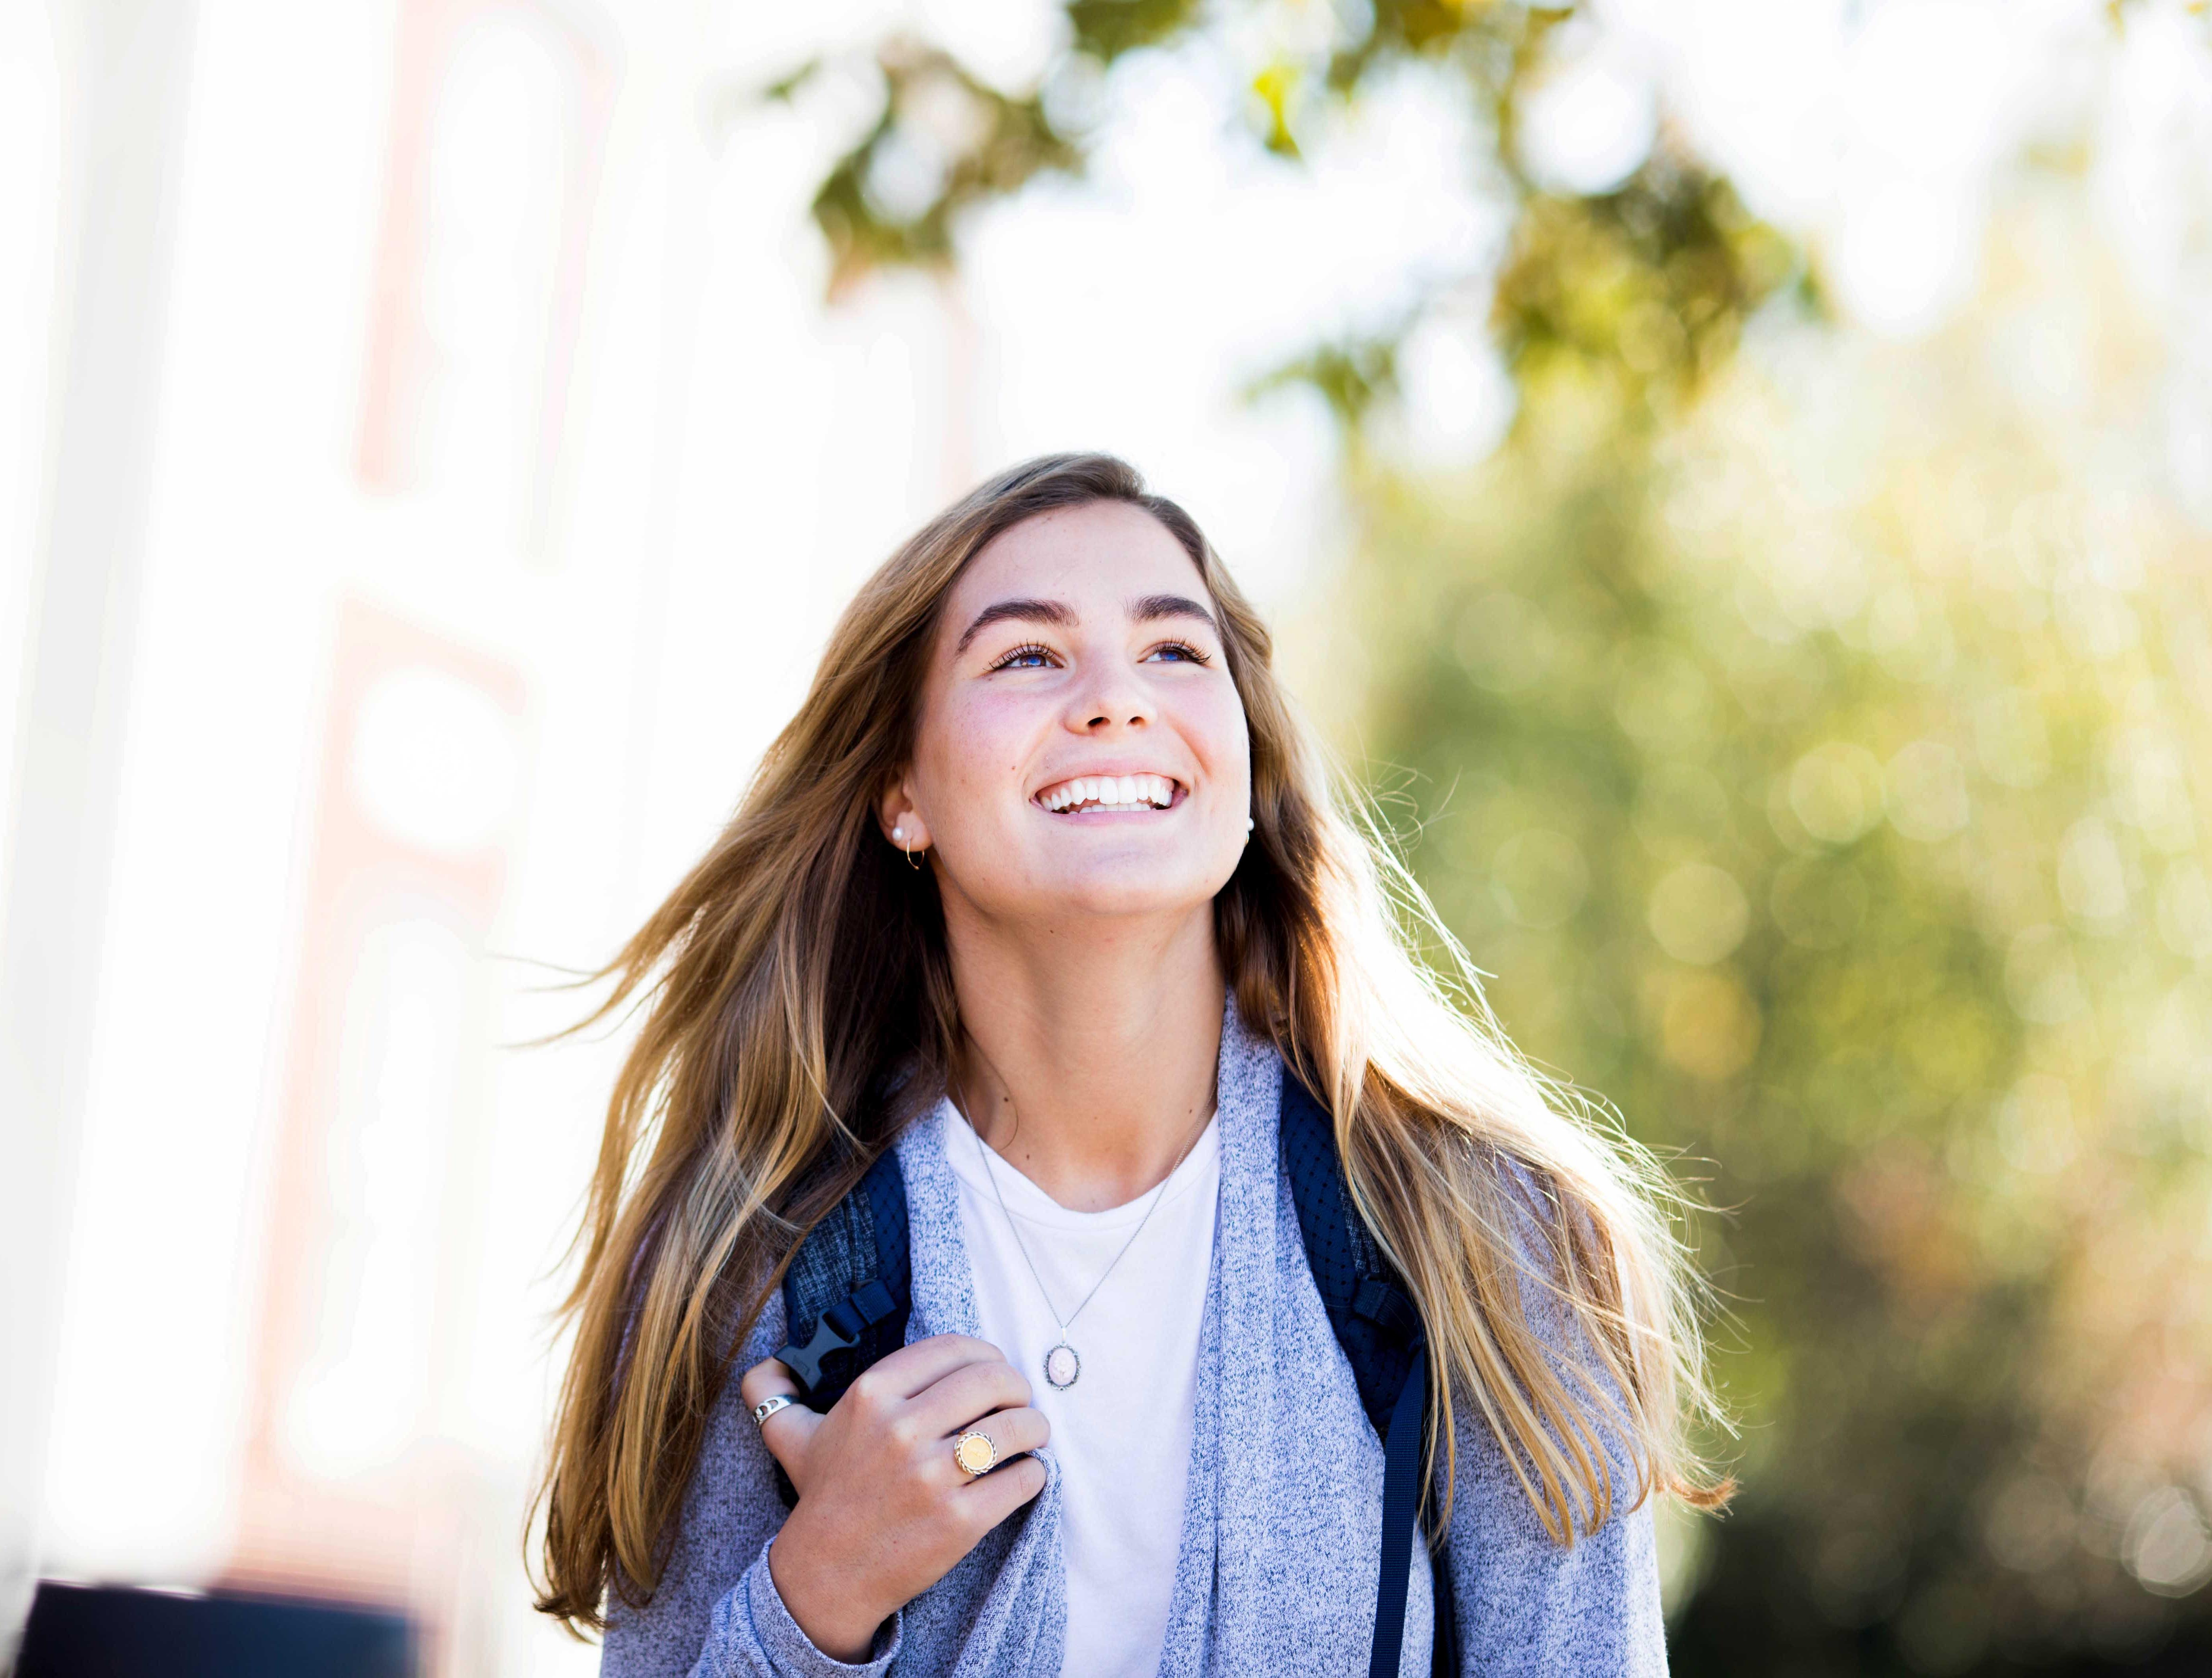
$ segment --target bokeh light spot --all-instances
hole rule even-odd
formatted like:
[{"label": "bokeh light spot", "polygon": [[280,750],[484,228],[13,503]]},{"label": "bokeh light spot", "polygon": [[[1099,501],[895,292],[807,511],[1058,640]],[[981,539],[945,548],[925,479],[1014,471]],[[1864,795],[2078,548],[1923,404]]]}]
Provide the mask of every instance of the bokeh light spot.
[{"label": "bokeh light spot", "polygon": [[1555,927],[1567,920],[1583,903],[1589,888],[1589,871],[1579,848],[1570,836],[1549,829],[1531,829],[1514,836],[1500,847],[1493,861],[1492,887],[1501,910],[1517,925],[1540,929]]},{"label": "bokeh light spot", "polygon": [[2212,1578],[2212,1535],[2195,1499],[2181,1487],[2167,1486],[2142,1499],[2131,1516],[2124,1550],[2126,1566],[2145,1589],[2160,1596],[2179,1596],[2192,1593]]},{"label": "bokeh light spot", "polygon": [[2051,771],[2051,754],[2047,727],[2034,695],[2020,687],[2008,687],[1984,696],[1975,708],[1976,750],[1983,773],[1999,784],[2025,791],[2039,786]]},{"label": "bokeh light spot", "polygon": [[2074,921],[2093,930],[2112,932],[2129,919],[2130,898],[2126,867],[2110,826],[2101,819],[2092,817],[2077,821],[2069,827],[2060,844],[2057,880],[2060,897]]},{"label": "bokeh light spot", "polygon": [[2013,938],[2005,960],[2005,985],[2013,1006],[2024,1018],[2042,1024],[2060,1024],[2076,1017],[2087,1007],[2087,999],[2070,947],[2063,929],[2045,924],[2027,927]]},{"label": "bokeh light spot", "polygon": [[1887,802],[1891,824],[1905,837],[1929,843],[1948,837],[1967,825],[1970,812],[1966,779],[1954,751],[1939,741],[1923,739],[1908,744],[1891,759],[1887,777]]},{"label": "bokeh light spot", "polygon": [[1789,780],[1790,808],[1808,835],[1832,844],[1846,844],[1860,836],[1878,819],[1882,811],[1884,777],[1880,762],[1864,748],[1842,742],[1829,742],[1804,755],[1794,766]]},{"label": "bokeh light spot", "polygon": [[1727,957],[1741,941],[1749,925],[1749,903],[1739,883],[1727,871],[1706,863],[1692,862],[1676,868],[1659,880],[1651,895],[1646,920],[1654,936],[1671,957],[1692,965],[1709,965]]},{"label": "bokeh light spot", "polygon": [[1666,982],[1661,1017],[1662,1049],[1667,1059],[1682,1070],[1708,1082],[1719,1082],[1741,1071],[1753,1061],[1761,1037],[1762,1023],[1757,1006],[1735,978],[1725,973],[1706,970],[1676,972]]}]

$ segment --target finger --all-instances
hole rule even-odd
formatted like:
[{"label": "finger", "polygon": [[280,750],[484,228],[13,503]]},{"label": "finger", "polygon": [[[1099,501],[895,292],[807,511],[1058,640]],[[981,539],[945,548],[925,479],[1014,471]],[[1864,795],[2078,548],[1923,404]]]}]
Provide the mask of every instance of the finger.
[{"label": "finger", "polygon": [[802,1395],[799,1385],[787,1367],[777,1359],[769,1358],[750,1367],[741,1377],[739,1389],[741,1401],[750,1409],[756,1407],[767,1398],[780,1395],[797,1398]]},{"label": "finger", "polygon": [[914,1414],[924,1427],[944,1437],[957,1433],[977,1418],[999,1410],[1026,1407],[1034,1397],[1029,1381],[1002,1359],[964,1365],[950,1372],[913,1399]]},{"label": "finger", "polygon": [[1047,1474],[1043,1463],[1034,1456],[1024,1456],[977,1479],[959,1494],[978,1533],[988,1529],[1023,1505],[1036,1498],[1046,1485]]},{"label": "finger", "polygon": [[925,1338],[890,1354],[877,1362],[854,1383],[856,1391],[865,1385],[876,1397],[905,1401],[932,1386],[951,1371],[971,1364],[1005,1361],[1002,1352],[973,1335],[946,1334]]},{"label": "finger", "polygon": [[[959,1466],[951,1446],[968,1432],[980,1432],[992,1442],[997,1464],[1004,1465],[1011,1459],[1048,1444],[1050,1434],[1049,1422],[1042,1412],[1031,1407],[1018,1407],[989,1414],[963,1430],[943,1445],[941,1461],[955,1479],[975,1479]],[[988,1473],[1001,1471],[996,1467]]]},{"label": "finger", "polygon": [[825,1419],[819,1414],[802,1406],[796,1405],[777,1411],[759,1426],[763,1443],[791,1479],[795,1488],[804,1491],[803,1471],[807,1462],[812,1440]]}]

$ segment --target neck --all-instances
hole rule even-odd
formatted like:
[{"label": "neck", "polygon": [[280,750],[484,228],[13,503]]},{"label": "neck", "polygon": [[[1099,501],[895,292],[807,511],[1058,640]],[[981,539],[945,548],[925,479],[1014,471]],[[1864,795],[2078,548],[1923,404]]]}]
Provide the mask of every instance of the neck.
[{"label": "neck", "polygon": [[951,967],[966,1038],[954,1075],[953,1098],[987,1141],[1054,1201],[1073,1210],[1097,1211],[1127,1203],[1165,1179],[1201,1132],[1213,1109],[1225,979],[1215,945],[1210,903],[1170,920],[1110,921],[1092,927],[1015,930],[947,918]]}]

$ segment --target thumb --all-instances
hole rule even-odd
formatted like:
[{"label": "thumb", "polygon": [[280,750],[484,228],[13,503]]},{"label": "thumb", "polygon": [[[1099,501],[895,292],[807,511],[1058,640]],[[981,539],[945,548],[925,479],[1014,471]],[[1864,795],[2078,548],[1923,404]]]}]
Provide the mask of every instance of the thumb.
[{"label": "thumb", "polygon": [[[763,1442],[797,1488],[803,1489],[803,1468],[812,1435],[823,1420],[821,1414],[796,1401],[769,1416],[759,1426]],[[746,1370],[739,1383],[740,1401],[750,1410],[775,1395],[799,1399],[799,1386],[786,1365],[771,1357]]]}]

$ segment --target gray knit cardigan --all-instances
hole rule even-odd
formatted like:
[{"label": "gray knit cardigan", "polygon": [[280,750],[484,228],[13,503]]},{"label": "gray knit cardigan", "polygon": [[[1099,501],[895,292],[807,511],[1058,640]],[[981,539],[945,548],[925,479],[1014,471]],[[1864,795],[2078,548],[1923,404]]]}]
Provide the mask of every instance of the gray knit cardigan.
[{"label": "gray knit cardigan", "polygon": [[[1231,1002],[1225,1017],[1217,1090],[1222,1157],[1217,1240],[1200,1338],[1188,1489],[1160,1672],[1162,1678],[1250,1678],[1364,1673],[1374,1626],[1383,1458],[1308,1268],[1289,1187],[1278,1165],[1277,1113],[1283,1067],[1270,1043],[1245,1029]],[[1046,1488],[879,1631],[866,1663],[841,1663],[816,1649],[781,1603],[765,1556],[784,1517],[769,1457],[731,1380],[713,1416],[668,1566],[644,1608],[612,1604],[601,1678],[822,1678],[855,1673],[912,1678],[1058,1678],[1063,1665],[1066,1611],[1060,1467],[1045,1447]],[[1448,1553],[1465,1678],[1663,1675],[1667,1661],[1650,1502],[1565,1549],[1553,1542],[1473,1404],[1456,1405],[1458,1467]],[[913,1298],[908,1341],[941,1333],[977,1333],[973,1287],[944,1140],[949,1110],[944,1103],[909,1126],[898,1144],[909,1205]],[[1401,1673],[1426,1678],[1436,1584],[1417,1534]],[[773,1299],[744,1347],[739,1370],[768,1355],[786,1338],[781,1299]],[[1634,1483],[1629,1461],[1615,1456],[1614,1486]],[[1565,1332],[1532,1296],[1531,1319]]]}]

